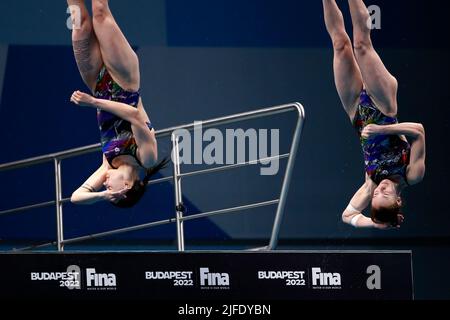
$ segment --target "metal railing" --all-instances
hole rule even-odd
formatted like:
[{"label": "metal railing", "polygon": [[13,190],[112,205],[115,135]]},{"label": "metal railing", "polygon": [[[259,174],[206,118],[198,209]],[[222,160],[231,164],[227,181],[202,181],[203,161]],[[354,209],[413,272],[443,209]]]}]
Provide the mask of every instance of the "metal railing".
[{"label": "metal railing", "polygon": [[[3,171],[33,166],[44,163],[54,162],[56,200],[0,211],[0,216],[38,208],[56,206],[57,236],[56,241],[23,248],[20,250],[26,250],[56,245],[59,252],[63,251],[66,244],[71,244],[93,239],[135,231],[172,223],[177,223],[177,242],[179,251],[184,251],[184,232],[183,227],[184,221],[197,219],[267,206],[277,205],[277,209],[269,245],[260,249],[272,250],[277,246],[280,226],[283,216],[295,161],[305,118],[305,112],[303,106],[299,103],[293,103],[222,117],[201,122],[203,128],[255,119],[293,111],[297,112],[298,117],[289,154],[285,154],[241,163],[185,173],[181,173],[179,153],[179,138],[177,134],[177,130],[193,130],[199,122],[169,128],[157,131],[157,138],[171,136],[173,147],[173,176],[150,181],[149,184],[156,184],[173,180],[175,193],[175,205],[176,217],[125,228],[68,239],[64,239],[63,224],[63,205],[71,200],[68,198],[62,198],[61,160],[99,151],[102,145],[97,144],[23,160],[0,165],[0,172]],[[181,185],[182,178],[248,166],[275,159],[284,159],[288,158],[288,162],[279,199],[250,204],[186,216],[184,214]]]}]

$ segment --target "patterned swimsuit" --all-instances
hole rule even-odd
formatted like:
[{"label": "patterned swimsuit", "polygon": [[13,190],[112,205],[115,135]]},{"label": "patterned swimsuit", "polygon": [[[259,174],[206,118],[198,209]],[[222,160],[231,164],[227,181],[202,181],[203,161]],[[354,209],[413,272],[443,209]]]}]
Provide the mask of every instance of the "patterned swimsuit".
[{"label": "patterned swimsuit", "polygon": [[[122,119],[111,113],[98,109],[97,116],[101,137],[102,151],[111,167],[113,167],[112,162],[116,157],[124,155],[129,155],[135,158],[138,164],[142,166],[137,156],[137,145],[131,129],[131,123]],[[114,101],[126,104],[131,106],[137,108],[140,97],[140,92],[128,92],[121,88],[113,79],[105,67],[103,67],[100,72],[97,82],[94,94],[96,98]],[[148,122],[148,127],[152,129],[151,124]]]},{"label": "patterned swimsuit", "polygon": [[403,140],[397,135],[380,135],[370,139],[365,139],[360,135],[366,126],[371,124],[382,125],[390,125],[398,123],[398,119],[386,116],[376,107],[371,98],[364,89],[360,96],[360,101],[353,124],[359,135],[365,159],[365,169],[367,173],[376,184],[380,184],[383,180],[393,176],[400,175],[407,184],[406,171],[409,164],[410,156],[410,147],[409,143]]}]

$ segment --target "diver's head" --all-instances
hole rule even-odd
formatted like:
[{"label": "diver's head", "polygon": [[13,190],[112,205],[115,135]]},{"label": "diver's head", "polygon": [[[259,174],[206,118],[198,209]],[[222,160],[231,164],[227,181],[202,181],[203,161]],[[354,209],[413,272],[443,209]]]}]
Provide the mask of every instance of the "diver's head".
[{"label": "diver's head", "polygon": [[160,171],[168,164],[170,160],[169,158],[165,158],[155,166],[147,170],[141,176],[140,172],[141,168],[130,166],[125,166],[123,170],[117,169],[124,172],[120,175],[114,176],[113,177],[109,176],[108,186],[114,187],[113,191],[119,191],[126,188],[129,189],[125,194],[124,198],[112,203],[115,206],[119,208],[130,208],[137,204],[146,192],[148,183],[151,177]]},{"label": "diver's head", "polygon": [[384,179],[374,191],[372,202],[371,218],[374,223],[380,224],[384,224],[392,226],[398,226],[403,219],[403,214],[401,211],[403,202],[398,190],[398,185],[394,182],[388,179]]},{"label": "diver's head", "polygon": [[[139,177],[139,168],[137,167],[126,165],[122,165],[115,169],[109,169],[106,174],[106,179],[104,183],[104,187],[111,192],[121,192],[121,196],[122,198],[111,200],[110,201],[113,205],[121,207],[130,207],[138,202],[138,201],[145,191],[146,190],[140,190],[143,184]],[[137,197],[135,196],[141,194]]]}]

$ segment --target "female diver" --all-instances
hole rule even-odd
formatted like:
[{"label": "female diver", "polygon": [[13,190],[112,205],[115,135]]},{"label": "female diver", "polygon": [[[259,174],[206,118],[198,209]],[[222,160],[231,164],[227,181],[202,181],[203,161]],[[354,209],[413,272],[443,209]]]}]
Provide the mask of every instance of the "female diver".
[{"label": "female diver", "polygon": [[[423,125],[416,123],[399,123],[397,117],[397,80],[389,73],[373,46],[370,35],[371,27],[369,11],[362,0],[348,0],[353,24],[353,46],[346,32],[342,13],[334,0],[323,0],[325,23],[332,40],[334,51],[334,68],[335,82],[342,104],[359,135],[365,159],[366,181],[352,199],[342,215],[343,221],[358,228],[373,228],[384,229],[400,227],[404,220],[401,194],[405,188],[419,183],[423,180],[425,172],[425,131]],[[364,216],[363,211],[371,204],[371,218]]]},{"label": "female diver", "polygon": [[[103,158],[102,165],[72,194],[71,201],[77,204],[91,204],[101,201],[108,201],[117,207],[128,208],[136,204],[144,193],[149,179],[167,163],[166,159],[157,165],[157,143],[154,130],[143,106],[139,91],[140,85],[140,74],[138,58],[114,19],[109,7],[108,0],[92,0],[93,19],[89,15],[84,0],[68,0],[73,26],[72,39],[75,58],[82,78],[91,91],[92,95],[77,91],[72,94],[71,101],[77,105],[97,108],[97,118],[101,135]],[[99,191],[104,187],[105,191]]]}]

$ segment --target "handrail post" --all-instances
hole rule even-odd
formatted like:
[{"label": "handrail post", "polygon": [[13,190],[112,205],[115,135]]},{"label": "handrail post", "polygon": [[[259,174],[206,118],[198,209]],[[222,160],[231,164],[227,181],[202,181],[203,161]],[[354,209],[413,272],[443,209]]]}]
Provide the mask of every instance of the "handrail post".
[{"label": "handrail post", "polygon": [[185,250],[184,241],[184,225],[183,218],[184,208],[182,196],[181,185],[181,181],[182,177],[180,176],[181,172],[180,166],[179,147],[179,137],[175,131],[171,136],[173,147],[172,155],[173,167],[173,171],[175,202],[176,217],[177,233],[177,239],[178,251],[182,252]]},{"label": "handrail post", "polygon": [[59,252],[64,251],[64,247],[63,240],[64,242],[63,223],[63,211],[62,194],[61,171],[61,160],[56,158],[54,159],[55,173],[55,181],[56,203],[56,214],[57,236],[57,248]]},{"label": "handrail post", "polygon": [[298,112],[298,119],[291,146],[289,159],[288,162],[283,182],[276,214],[271,237],[270,243],[267,249],[270,250],[274,250],[278,243],[279,233],[281,224],[284,214],[284,210],[286,205],[287,197],[294,167],[297,153],[305,119],[305,112],[303,106],[299,104],[296,104]]}]

